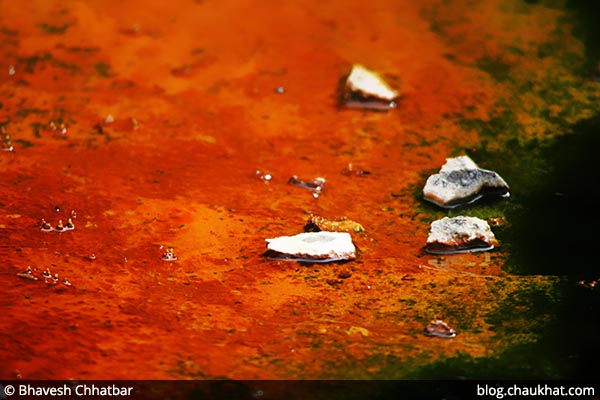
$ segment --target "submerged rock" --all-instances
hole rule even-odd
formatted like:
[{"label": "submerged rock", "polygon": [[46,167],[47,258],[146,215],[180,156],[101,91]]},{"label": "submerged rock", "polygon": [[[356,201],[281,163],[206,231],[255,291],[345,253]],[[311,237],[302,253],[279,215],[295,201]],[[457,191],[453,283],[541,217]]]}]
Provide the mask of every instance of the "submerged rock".
[{"label": "submerged rock", "polygon": [[456,332],[443,321],[438,319],[430,322],[425,329],[425,334],[429,336],[434,336],[446,338],[452,338],[456,336]]},{"label": "submerged rock", "polygon": [[498,243],[488,223],[484,220],[474,217],[458,216],[453,218],[445,217],[432,223],[430,232],[425,249],[428,253],[435,254],[448,254],[491,250],[498,245]]},{"label": "submerged rock", "polygon": [[318,232],[309,232],[291,236],[285,236],[274,238],[266,239],[268,252],[265,255],[270,258],[274,258],[295,261],[320,262],[327,262],[345,260],[350,260],[356,258],[356,250],[349,233],[343,232],[335,232],[322,231]]},{"label": "submerged rock", "polygon": [[388,110],[397,106],[394,100],[398,98],[399,94],[396,90],[392,89],[378,74],[367,69],[363,66],[359,64],[355,64],[345,81],[344,86],[341,90],[341,102],[344,106],[354,108],[361,108],[381,110]]},{"label": "submerged rock", "polygon": [[509,197],[509,185],[495,172],[479,168],[476,163],[467,156],[461,156],[454,158],[449,158],[437,174],[430,176],[427,180],[423,190],[423,194],[425,199],[438,205],[445,208],[453,208],[463,204],[472,203],[485,196],[494,196]]}]

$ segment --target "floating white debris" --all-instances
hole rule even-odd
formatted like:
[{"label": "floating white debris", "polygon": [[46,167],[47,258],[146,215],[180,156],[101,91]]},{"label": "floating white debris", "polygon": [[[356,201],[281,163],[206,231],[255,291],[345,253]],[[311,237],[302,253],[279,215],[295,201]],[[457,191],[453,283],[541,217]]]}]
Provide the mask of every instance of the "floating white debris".
[{"label": "floating white debris", "polygon": [[395,99],[399,96],[398,92],[390,87],[378,74],[367,69],[363,66],[359,64],[354,64],[352,69],[345,82],[345,87],[342,92],[342,103],[348,107],[377,109],[384,110],[396,107]]},{"label": "floating white debris", "polygon": [[430,232],[425,249],[428,253],[437,254],[446,254],[471,252],[492,250],[498,243],[488,223],[484,220],[474,217],[458,216],[451,218],[445,217],[432,223]]},{"label": "floating white debris", "polygon": [[266,239],[268,251],[266,255],[271,258],[277,258],[286,259],[294,261],[320,262],[326,262],[355,259],[356,255],[356,250],[349,233],[343,232],[335,232],[322,231],[318,232],[309,232],[291,236],[284,236],[270,239]]},{"label": "floating white debris", "polygon": [[471,203],[485,196],[489,195],[507,197],[509,196],[509,185],[495,172],[479,168],[476,163],[467,156],[461,156],[454,158],[449,158],[437,174],[431,175],[428,179],[423,190],[423,194],[425,199],[445,208],[453,208],[463,204]]}]

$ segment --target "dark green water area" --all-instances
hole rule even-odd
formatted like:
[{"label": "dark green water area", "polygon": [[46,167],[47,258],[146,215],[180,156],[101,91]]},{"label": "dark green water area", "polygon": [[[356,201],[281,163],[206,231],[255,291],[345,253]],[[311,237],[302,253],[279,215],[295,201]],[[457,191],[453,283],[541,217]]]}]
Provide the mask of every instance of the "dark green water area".
[{"label": "dark green water area", "polygon": [[600,116],[573,125],[569,133],[543,143],[536,141],[522,144],[517,141],[509,141],[503,151],[489,151],[484,147],[465,151],[484,168],[499,171],[511,186],[510,199],[490,200],[451,211],[450,216],[462,214],[483,217],[502,215],[508,224],[494,232],[502,244],[500,251],[508,255],[503,270],[512,274],[557,276],[560,280],[552,292],[534,285],[505,300],[496,312],[486,318],[509,336],[511,332],[502,327],[513,318],[527,318],[522,309],[534,320],[537,314],[552,312],[554,319],[543,325],[533,324],[529,329],[540,329],[541,339],[534,343],[512,346],[498,357],[478,359],[460,356],[424,367],[416,373],[415,378],[444,379],[466,378],[471,379],[598,379],[597,361],[600,356],[600,293],[597,288],[587,288],[577,284],[581,280],[592,280],[600,278],[600,245],[596,231],[598,217],[596,187],[600,181]]}]

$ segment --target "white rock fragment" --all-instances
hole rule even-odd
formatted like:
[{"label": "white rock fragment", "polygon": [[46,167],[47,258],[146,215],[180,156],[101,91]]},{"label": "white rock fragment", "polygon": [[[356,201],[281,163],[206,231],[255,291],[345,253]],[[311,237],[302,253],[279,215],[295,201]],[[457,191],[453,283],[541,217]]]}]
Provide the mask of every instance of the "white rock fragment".
[{"label": "white rock fragment", "polygon": [[430,176],[427,180],[423,190],[423,194],[425,199],[445,208],[453,208],[460,205],[471,203],[487,195],[496,195],[504,197],[509,197],[509,185],[495,172],[479,168],[476,163],[467,156],[461,156],[454,158],[448,158],[438,173]]},{"label": "white rock fragment", "polygon": [[266,239],[268,250],[276,254],[272,254],[273,258],[282,258],[296,261],[325,262],[354,259],[356,256],[356,250],[349,233],[345,232],[335,232],[321,231],[319,232],[309,232],[291,236],[285,236],[274,238]]},{"label": "white rock fragment", "polygon": [[363,66],[359,64],[355,64],[346,80],[346,85],[349,90],[353,92],[358,92],[367,97],[373,97],[384,100],[391,101],[398,97],[398,92],[393,89],[377,74],[367,69]]},{"label": "white rock fragment", "polygon": [[474,217],[458,216],[453,218],[445,217],[432,223],[430,233],[427,240],[426,251],[433,254],[444,254],[459,253],[491,250],[498,245],[498,243],[488,223],[484,220]]},{"label": "white rock fragment", "polygon": [[458,156],[460,157],[448,158],[446,159],[446,163],[442,166],[439,172],[442,173],[448,173],[454,170],[473,169],[479,169],[478,165],[471,159],[467,156]]}]

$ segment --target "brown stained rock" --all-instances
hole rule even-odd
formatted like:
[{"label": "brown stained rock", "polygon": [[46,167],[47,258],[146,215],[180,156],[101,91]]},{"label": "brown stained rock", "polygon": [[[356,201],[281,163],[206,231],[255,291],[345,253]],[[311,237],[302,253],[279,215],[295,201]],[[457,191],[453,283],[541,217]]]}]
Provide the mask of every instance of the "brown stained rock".
[{"label": "brown stained rock", "polygon": [[437,319],[430,322],[425,328],[425,334],[428,336],[433,336],[445,338],[452,338],[456,336],[456,332],[448,324],[441,320]]},{"label": "brown stained rock", "polygon": [[329,231],[334,232],[343,232],[354,233],[363,232],[364,230],[362,225],[345,217],[337,218],[339,219],[329,220],[316,215],[311,215],[308,219],[304,229],[307,232]]},{"label": "brown stained rock", "polygon": [[487,221],[474,217],[459,216],[451,218],[445,217],[432,223],[430,232],[425,249],[428,253],[435,254],[449,254],[490,250],[499,245]]}]

